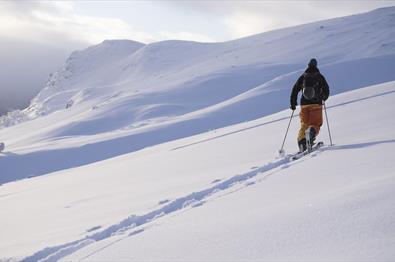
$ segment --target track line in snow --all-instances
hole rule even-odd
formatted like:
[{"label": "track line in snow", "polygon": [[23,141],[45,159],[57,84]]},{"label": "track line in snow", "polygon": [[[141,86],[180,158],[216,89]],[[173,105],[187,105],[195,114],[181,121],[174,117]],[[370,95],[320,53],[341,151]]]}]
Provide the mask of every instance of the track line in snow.
[{"label": "track line in snow", "polygon": [[[103,230],[84,237],[84,238],[64,244],[52,247],[47,247],[40,251],[23,259],[22,262],[37,261],[56,261],[73,253],[89,245],[102,240],[107,239],[115,235],[120,234],[132,229],[145,225],[158,219],[166,215],[179,211],[200,206],[204,204],[208,198],[215,194],[219,193],[243,183],[242,188],[244,188],[255,184],[255,181],[248,181],[257,176],[276,169],[282,169],[305,160],[291,161],[289,155],[285,157],[277,159],[262,166],[243,174],[236,175],[225,180],[219,181],[211,187],[200,191],[194,192],[185,196],[176,199],[167,203],[157,209],[142,215],[132,215],[118,223],[108,227]],[[136,229],[134,234],[127,234],[128,237],[141,233],[145,229]],[[237,192],[240,188],[235,190]],[[270,175],[269,173],[265,178]]]},{"label": "track line in snow", "polygon": [[[120,235],[125,233],[130,230],[135,230],[115,242],[120,241],[125,238],[133,236],[144,232],[149,226],[148,224],[164,216],[180,211],[186,211],[190,208],[197,207],[204,205],[210,197],[221,192],[225,193],[213,199],[216,199],[238,191],[266,180],[269,177],[284,169],[316,157],[320,154],[326,151],[333,151],[347,149],[356,149],[379,145],[377,144],[395,143],[395,140],[389,140],[375,141],[367,143],[360,143],[345,145],[335,145],[331,147],[325,146],[321,148],[313,153],[295,161],[290,160],[291,155],[270,162],[260,167],[254,167],[253,170],[246,173],[234,176],[226,180],[220,181],[211,187],[176,199],[155,210],[143,215],[138,216],[132,215],[119,223],[84,238],[58,246],[44,248],[44,249],[28,257],[21,261],[56,261],[73,253],[89,245],[116,235]],[[115,243],[112,242],[91,253],[83,258],[87,258]],[[262,173],[263,177],[253,181],[249,181]],[[229,192],[223,192],[229,189],[234,189]],[[145,226],[145,228],[137,228],[141,226]]]},{"label": "track line in snow", "polygon": [[[188,144],[182,145],[171,149],[171,151],[177,150],[188,147],[207,142],[225,137],[231,135],[239,133],[248,130],[253,129],[270,124],[286,120],[289,120],[290,117],[286,116],[288,117],[283,117],[262,123],[256,125],[241,129],[215,136],[205,139]],[[367,100],[384,96],[395,93],[395,90],[389,90],[391,91],[387,91],[368,96],[359,98],[345,102],[332,105],[330,104],[327,105],[327,110],[351,104]],[[296,113],[293,117],[298,117],[300,113]]]},{"label": "track line in snow", "polygon": [[207,142],[221,138],[235,134],[246,131],[247,130],[253,129],[270,124],[278,122],[289,119],[291,117],[283,117],[278,119],[277,119],[266,122],[249,127],[226,133],[221,135],[219,135],[209,138],[198,141],[173,148],[170,150],[173,151],[178,150],[184,148],[199,144]]},{"label": "track line in snow", "polygon": [[327,106],[327,109],[335,108],[340,106],[344,106],[346,105],[355,103],[360,102],[365,100],[369,100],[369,99],[381,97],[390,94],[395,93],[395,90],[390,90],[392,91],[388,91],[376,94],[369,96],[356,99],[341,103],[333,105]]}]

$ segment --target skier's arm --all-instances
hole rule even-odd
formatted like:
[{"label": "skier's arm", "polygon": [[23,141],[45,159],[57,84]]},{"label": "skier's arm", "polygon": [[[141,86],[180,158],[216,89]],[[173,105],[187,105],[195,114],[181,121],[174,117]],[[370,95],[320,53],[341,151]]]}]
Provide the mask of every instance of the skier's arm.
[{"label": "skier's arm", "polygon": [[322,78],[322,86],[323,90],[322,94],[322,98],[325,102],[328,98],[330,93],[329,88],[329,86],[324,76],[322,75],[321,74]]},{"label": "skier's arm", "polygon": [[290,104],[296,106],[297,104],[297,98],[298,94],[301,89],[302,77],[304,76],[300,76],[298,80],[296,82],[292,89],[291,95],[290,98]]}]

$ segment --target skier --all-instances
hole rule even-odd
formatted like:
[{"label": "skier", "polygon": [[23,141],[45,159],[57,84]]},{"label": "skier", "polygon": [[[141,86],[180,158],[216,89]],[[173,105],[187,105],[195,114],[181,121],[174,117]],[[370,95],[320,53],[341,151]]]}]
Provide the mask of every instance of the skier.
[{"label": "skier", "polygon": [[6,145],[2,142],[0,142],[0,153],[4,150],[5,146]]},{"label": "skier", "polygon": [[310,148],[314,143],[314,141],[319,132],[323,122],[322,111],[322,103],[327,100],[329,96],[329,86],[324,76],[320,72],[317,67],[317,60],[313,58],[308,62],[308,67],[302,75],[298,79],[292,89],[290,98],[291,110],[296,110],[298,92],[302,91],[302,95],[300,101],[301,108],[300,115],[301,126],[297,138],[299,151],[302,152]]}]

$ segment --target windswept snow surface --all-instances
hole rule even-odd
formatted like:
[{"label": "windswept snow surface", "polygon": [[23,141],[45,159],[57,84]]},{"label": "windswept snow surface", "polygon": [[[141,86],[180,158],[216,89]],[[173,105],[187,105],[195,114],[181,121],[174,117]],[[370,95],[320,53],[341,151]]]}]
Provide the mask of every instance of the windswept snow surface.
[{"label": "windswept snow surface", "polygon": [[182,41],[165,41],[147,45],[127,40],[106,41],[101,44],[72,54],[62,69],[52,75],[47,85],[26,110],[14,113],[0,119],[0,125],[7,126],[22,120],[22,124],[0,130],[0,139],[6,143],[9,153],[0,157],[1,174],[0,183],[7,183],[21,179],[85,165],[139,150],[147,147],[266,116],[288,108],[290,89],[311,57],[317,57],[320,69],[326,77],[331,87],[331,93],[335,94],[374,84],[395,80],[395,8],[386,8],[359,15],[329,20],[265,33],[224,43],[201,43]]},{"label": "windswept snow surface", "polygon": [[[334,96],[328,102],[328,115],[335,144],[295,162],[275,157],[289,118],[289,110],[253,121],[163,144],[94,164],[3,185],[0,189],[0,204],[6,215],[0,218],[1,233],[0,240],[2,257],[28,261],[81,260],[86,261],[213,260],[337,260],[380,261],[393,259],[395,239],[395,179],[393,153],[395,149],[394,122],[395,81]],[[295,118],[285,148],[289,151],[296,150],[295,140],[298,124]],[[328,143],[326,125],[322,128],[320,139]]]},{"label": "windswept snow surface", "polygon": [[[181,41],[166,41],[147,45],[127,40],[106,41],[101,44],[72,54],[63,68],[51,76],[47,85],[26,110],[14,113],[0,119],[0,136],[7,148],[0,155],[0,216],[0,260],[50,261],[63,260],[249,260],[393,260],[395,243],[394,174],[393,154],[395,143],[394,131],[395,67],[395,8],[385,8],[362,14],[279,30],[224,43],[201,43]],[[291,114],[288,108],[290,89],[311,57],[318,57],[319,66],[332,88],[327,107],[335,146],[327,147],[296,162],[289,162],[288,158],[275,158]],[[299,120],[294,118],[285,148],[289,153],[296,150],[295,139]],[[328,133],[324,124],[319,138],[329,143]]]}]

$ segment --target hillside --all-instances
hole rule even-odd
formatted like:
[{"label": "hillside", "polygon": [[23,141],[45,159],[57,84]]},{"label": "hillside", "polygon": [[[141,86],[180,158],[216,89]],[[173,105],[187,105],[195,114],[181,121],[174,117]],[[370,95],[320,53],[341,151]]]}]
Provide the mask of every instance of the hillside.
[{"label": "hillside", "polygon": [[[393,156],[395,145],[393,114],[395,109],[391,104],[395,99],[395,82],[342,94],[332,98],[329,112],[336,137],[336,146],[324,147],[321,151],[296,162],[270,157],[278,145],[267,140],[275,140],[286,124],[286,111],[255,122],[222,130],[218,135],[207,134],[190,141],[191,147],[179,149],[191,161],[181,164],[186,169],[182,174],[193,180],[188,167],[200,166],[195,162],[207,163],[205,158],[215,158],[218,162],[217,169],[233,168],[229,175],[222,176],[220,172],[210,172],[211,176],[202,188],[178,198],[166,198],[169,202],[158,206],[150,213],[137,213],[137,217],[132,216],[113,226],[86,237],[84,240],[91,240],[84,249],[74,243],[71,256],[66,256],[63,260],[96,261],[118,260],[139,261],[173,261],[177,260],[196,261],[243,261],[247,260],[284,261],[392,261],[394,257],[395,209],[395,178]],[[259,143],[262,136],[266,137],[264,144]],[[62,252],[51,252],[55,255],[62,257]],[[210,155],[203,157],[197,152],[203,152]],[[62,250],[67,254],[69,244]],[[294,129],[290,137],[297,136]],[[322,137],[327,141],[326,133]]]},{"label": "hillside", "polygon": [[[27,257],[25,261],[52,261],[63,258],[67,261],[150,260],[238,260],[253,259],[276,260],[351,260],[378,261],[389,260],[393,257],[394,211],[394,199],[395,178],[392,152],[395,148],[393,132],[395,125],[392,117],[395,112],[392,103],[395,98],[395,81],[331,97],[328,108],[335,145],[295,162],[275,157],[290,115],[288,110],[250,122],[163,144],[93,164],[4,185],[0,189],[0,204],[8,213],[0,219],[1,233],[0,240],[3,257]],[[289,151],[293,151],[298,124],[295,118],[286,145]],[[328,142],[326,125],[319,138]]]},{"label": "hillside", "polygon": [[[14,154],[0,157],[0,165],[4,166],[0,183],[4,183],[27,177],[40,175],[73,167],[80,166],[138,150],[161,143],[197,134],[226,126],[256,119],[286,109],[289,103],[289,90],[299,75],[305,68],[309,57],[318,57],[320,70],[325,74],[331,87],[331,93],[335,94],[374,84],[395,80],[395,23],[394,18],[395,8],[386,8],[359,15],[314,23],[270,32],[229,42],[211,44],[180,41],[167,41],[145,45],[127,40],[109,41],[72,54],[61,71],[54,73],[47,85],[26,110],[1,120],[5,126],[22,120],[21,124],[1,130],[0,136]],[[45,159],[49,164],[44,166],[39,163]],[[349,42],[359,43],[357,48]]]},{"label": "hillside", "polygon": [[[6,143],[6,150],[0,154],[0,205],[7,214],[0,216],[0,260],[49,261],[66,260],[100,261],[117,260],[242,260],[250,259],[279,260],[390,260],[394,257],[395,207],[393,194],[395,186],[393,155],[394,146],[395,52],[395,7],[374,10],[368,13],[324,21],[278,30],[223,43],[200,43],[174,40],[147,44],[126,40],[108,40],[84,50],[74,52],[61,69],[53,74],[44,88],[25,110],[13,112],[0,119],[0,139]],[[290,89],[312,56],[317,58],[319,68],[329,82],[331,95],[327,103],[329,119],[335,144],[295,162],[277,156],[290,115],[289,104]],[[299,119],[294,117],[285,147],[289,154],[297,150],[295,140]],[[329,140],[325,122],[319,138],[328,145]]]}]

